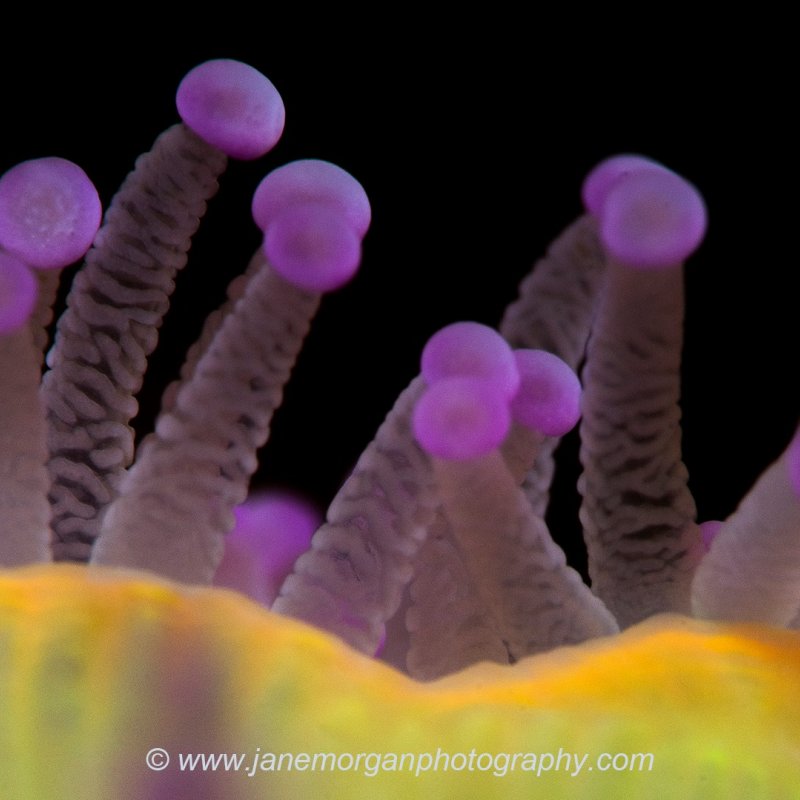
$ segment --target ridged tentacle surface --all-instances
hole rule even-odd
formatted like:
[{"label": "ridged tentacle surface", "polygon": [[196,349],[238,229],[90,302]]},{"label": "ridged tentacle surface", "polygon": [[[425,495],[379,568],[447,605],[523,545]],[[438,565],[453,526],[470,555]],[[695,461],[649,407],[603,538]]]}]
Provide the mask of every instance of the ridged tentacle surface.
[{"label": "ridged tentacle surface", "polygon": [[291,286],[266,265],[249,282],[243,296],[227,316],[189,378],[176,395],[173,407],[158,418],[155,432],[143,442],[137,460],[124,479],[118,499],[108,508],[93,556],[93,562],[148,569],[177,580],[208,585],[222,556],[224,537],[233,525],[233,508],[245,500],[250,477],[257,467],[256,452],[267,440],[273,411],[281,404],[283,391],[319,303],[319,296]]},{"label": "ridged tentacle surface", "polygon": [[180,370],[180,378],[174,381],[166,388],[162,397],[162,412],[170,411],[174,404],[175,398],[182,385],[192,377],[201,358],[207,350],[224,321],[235,306],[237,301],[243,296],[251,279],[264,265],[266,261],[262,247],[251,258],[245,273],[236,276],[227,287],[227,298],[221,306],[210,313],[204,321],[199,337],[189,348]]},{"label": "ridged tentacle surface", "polygon": [[581,508],[593,591],[604,600],[624,628],[658,612],[689,613],[691,577],[701,554],[700,536],[695,523],[695,505],[687,487],[687,471],[681,459],[680,410],[678,406],[683,315],[683,274],[679,267],[645,272],[610,263],[605,287],[594,324],[584,371],[583,418],[581,424],[581,460],[585,471],[578,483],[584,500]]},{"label": "ridged tentacle surface", "polygon": [[142,384],[147,358],[156,345],[159,327],[167,309],[177,271],[185,265],[190,242],[208,201],[217,191],[217,178],[226,165],[226,157],[179,124],[162,134],[150,152],[142,155],[114,198],[84,266],[76,276],[68,301],[68,308],[59,321],[55,346],[47,358],[51,369],[44,378],[43,395],[47,410],[55,559],[86,560],[100,528],[101,513],[114,498],[121,477],[133,458],[133,432],[128,423],[138,410],[135,396]]},{"label": "ridged tentacle surface", "polygon": [[50,508],[47,498],[48,482],[44,415],[39,396],[40,353],[33,341],[32,322],[17,330],[0,336],[0,368],[4,377],[0,381],[0,513],[0,566],[9,567],[30,563],[50,561]]},{"label": "ridged tentacle surface", "polygon": [[429,531],[428,536],[420,551],[410,592],[411,605],[406,615],[409,646],[405,665],[410,675],[417,680],[431,680],[451,674],[471,665],[484,661],[509,664],[509,654],[499,632],[498,622],[481,597],[460,552],[447,519],[440,513]]},{"label": "ridged tentacle surface", "polygon": [[36,276],[38,283],[38,292],[36,306],[29,323],[32,333],[34,345],[37,351],[40,367],[44,359],[44,355],[48,342],[48,336],[47,329],[53,318],[53,307],[57,294],[62,270],[56,269],[36,270]]},{"label": "ridged tentacle surface", "polygon": [[[405,663],[411,676],[420,680],[429,680],[453,673],[467,666],[484,661],[510,663],[509,644],[502,639],[502,624],[492,607],[482,598],[479,586],[467,565],[449,520],[441,509],[416,560],[414,580],[410,586],[410,609],[406,616],[408,651]],[[512,479],[519,486],[530,469],[544,437],[528,428],[515,424],[502,447],[503,459]]]},{"label": "ridged tentacle surface", "polygon": [[363,652],[372,655],[379,644],[384,624],[397,612],[404,588],[411,579],[414,561],[427,529],[434,517],[437,502],[429,458],[414,441],[410,428],[412,410],[424,387],[423,378],[417,378],[401,395],[328,510],[327,520],[313,538],[311,550],[299,559],[292,574],[287,578],[273,607],[274,611],[304,620],[337,635]]},{"label": "ridged tentacle surface", "polygon": [[[584,356],[597,297],[603,280],[606,258],[598,241],[596,220],[587,215],[581,217],[564,231],[552,244],[544,257],[536,263],[532,272],[521,284],[519,298],[507,308],[500,326],[500,332],[514,348],[542,349],[556,354],[576,372]],[[553,453],[560,440],[555,437],[542,442],[537,451],[534,464],[525,482],[525,489],[535,513],[544,517],[549,498],[549,490],[554,470]]]},{"label": "ridged tentacle surface", "polygon": [[451,526],[453,539],[482,604],[496,623],[496,633],[504,643],[512,663],[530,654],[616,632],[618,627],[611,614],[583,582],[577,572],[567,566],[564,554],[553,541],[544,522],[531,509],[524,494],[508,471],[499,452],[462,462],[434,460],[444,514]]}]

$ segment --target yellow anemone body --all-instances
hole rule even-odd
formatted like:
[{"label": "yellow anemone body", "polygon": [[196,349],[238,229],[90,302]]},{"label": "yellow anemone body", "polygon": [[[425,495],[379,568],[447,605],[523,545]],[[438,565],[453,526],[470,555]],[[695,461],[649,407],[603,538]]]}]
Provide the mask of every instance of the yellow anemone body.
[{"label": "yellow anemone body", "polygon": [[0,572],[0,799],[97,798],[550,798],[790,798],[800,790],[800,634],[753,626],[720,626],[668,616],[618,636],[528,659],[512,667],[484,664],[430,684],[418,684],[309,627],[274,615],[228,591],[182,587],[136,573],[74,566],[47,566]]}]

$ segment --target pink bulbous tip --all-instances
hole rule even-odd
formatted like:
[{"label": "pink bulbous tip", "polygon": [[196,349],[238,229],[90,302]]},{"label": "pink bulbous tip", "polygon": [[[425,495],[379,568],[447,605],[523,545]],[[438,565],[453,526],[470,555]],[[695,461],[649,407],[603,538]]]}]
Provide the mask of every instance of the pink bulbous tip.
[{"label": "pink bulbous tip", "polygon": [[22,162],[11,169],[0,178],[0,245],[32,267],[43,269],[64,267],[82,258],[89,248],[100,225],[102,210],[96,189],[84,171],[71,161],[55,157],[49,157]]},{"label": "pink bulbous tip", "polygon": [[624,179],[636,172],[651,170],[668,171],[664,166],[644,156],[633,154],[623,154],[608,158],[601,162],[590,171],[583,183],[581,193],[583,204],[586,210],[597,217],[601,216],[601,211],[609,191],[619,180]]},{"label": "pink bulbous tip", "polygon": [[520,386],[520,378],[513,352],[504,338],[496,331],[488,326],[475,322],[465,321],[451,324],[441,329],[430,338],[424,347],[421,360],[421,372],[427,383],[432,384],[444,378],[460,376],[485,379],[503,390],[508,400],[515,395]]},{"label": "pink bulbous tip", "polygon": [[274,85],[259,71],[242,62],[228,59],[218,59],[205,62],[188,72],[179,85],[176,97],[177,110],[184,123],[201,138],[233,158],[247,160],[258,158],[273,148],[282,135],[285,119],[285,108],[281,97]]},{"label": "pink bulbous tip", "polygon": [[233,589],[268,607],[272,605],[285,578],[291,571],[297,558],[308,549],[313,534],[322,522],[321,514],[308,502],[286,492],[270,491],[253,495],[235,510],[236,525],[226,538],[223,558],[214,575],[214,585]]},{"label": "pink bulbous tip", "polygon": [[311,202],[328,204],[341,213],[361,239],[367,233],[371,220],[371,208],[367,195],[360,183],[343,169],[329,162],[315,159],[307,159],[292,162],[272,171],[261,181],[254,194],[252,205],[253,218],[260,229],[266,231],[271,221],[289,206]]},{"label": "pink bulbous tip", "polygon": [[442,379],[431,385],[418,401],[412,417],[412,427],[416,440],[425,451],[434,456],[448,460],[463,461],[486,455],[498,447],[507,436],[510,426],[510,416],[507,397],[504,391],[484,380],[474,378],[450,377]]},{"label": "pink bulbous tip", "polygon": [[342,215],[323,204],[307,203],[290,206],[272,220],[265,234],[264,250],[269,262],[280,276],[297,287],[313,292],[325,292],[338,288],[348,282],[357,272],[361,257],[361,244],[359,238]]},{"label": "pink bulbous tip", "polygon": [[6,334],[21,328],[28,320],[35,306],[38,290],[38,283],[31,270],[21,261],[10,254],[0,251],[0,334]]},{"label": "pink bulbous tip", "polygon": [[710,520],[699,524],[702,542],[706,552],[710,550],[712,543],[722,528],[724,524],[722,521]]},{"label": "pink bulbous tip", "polygon": [[562,436],[574,427],[580,417],[581,385],[575,372],[563,361],[553,354],[542,350],[527,350],[515,350],[514,355],[521,379],[520,390],[511,402],[511,413],[514,421],[548,436]]},{"label": "pink bulbous tip", "polygon": [[681,264],[699,245],[705,233],[707,222],[705,204],[696,188],[680,176],[666,170],[648,170],[632,173],[612,186],[605,200],[600,217],[600,236],[607,250],[619,262],[630,267],[644,269],[657,269]]},{"label": "pink bulbous tip", "polygon": [[800,498],[800,431],[798,431],[791,442],[787,451],[786,459],[788,474],[791,486],[796,495]]}]

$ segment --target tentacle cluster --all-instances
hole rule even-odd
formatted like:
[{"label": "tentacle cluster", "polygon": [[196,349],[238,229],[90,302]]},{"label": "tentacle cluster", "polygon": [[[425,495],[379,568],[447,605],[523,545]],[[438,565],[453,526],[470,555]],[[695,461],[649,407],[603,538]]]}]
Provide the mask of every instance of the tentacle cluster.
[{"label": "tentacle cluster", "polygon": [[[345,482],[315,533],[251,535],[231,528],[321,296],[354,277],[372,215],[361,184],[339,167],[319,159],[293,162],[271,172],[257,189],[252,211],[265,242],[191,349],[179,380],[168,389],[155,430],[135,452],[129,422],[175,279],[228,157],[253,159],[271,150],[283,128],[284,107],[272,83],[247,65],[219,59],[192,70],[179,88],[177,105],[183,122],[162,135],[125,181],[96,236],[100,206],[75,169],[58,162],[49,189],[39,165],[0,178],[0,357],[16,369],[0,390],[0,558],[5,565],[57,558],[146,569],[186,582],[234,586],[274,609],[320,626],[372,656],[377,651],[421,680],[438,677],[483,659],[511,664],[528,654],[605,635],[662,611],[797,626],[800,615],[800,447],[796,439],[718,530],[698,526],[681,455],[678,375],[682,342],[683,262],[703,239],[707,213],[697,189],[665,167],[640,156],[619,156],[598,166],[582,187],[587,213],[569,227],[524,281],[496,331],[476,323],[459,322],[433,335],[421,357],[421,375],[412,381]],[[569,566],[544,523],[556,444],[581,416],[582,510],[591,586]],[[72,287],[38,398],[38,376],[56,280],[30,270],[57,270],[80,256],[95,239]],[[280,534],[295,530],[285,515]]]}]

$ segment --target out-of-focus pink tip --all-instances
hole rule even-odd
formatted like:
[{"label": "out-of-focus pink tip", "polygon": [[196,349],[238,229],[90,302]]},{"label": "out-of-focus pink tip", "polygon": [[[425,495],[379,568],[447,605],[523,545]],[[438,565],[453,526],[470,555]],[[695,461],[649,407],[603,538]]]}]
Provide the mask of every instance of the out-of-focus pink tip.
[{"label": "out-of-focus pink tip", "polygon": [[257,187],[252,203],[253,218],[260,229],[266,232],[270,223],[288,207],[311,202],[329,205],[343,216],[359,238],[363,238],[369,227],[371,219],[371,207],[365,191],[359,182],[350,174],[338,166],[329,162],[315,159],[306,159],[291,162],[270,172]]},{"label": "out-of-focus pink tip", "polygon": [[229,59],[217,59],[202,63],[186,74],[179,86],[176,97],[177,110],[183,122],[201,138],[233,158],[247,160],[258,158],[273,148],[282,134],[285,121],[285,108],[281,97],[274,85],[259,71],[242,62]]},{"label": "out-of-focus pink tip", "polygon": [[676,174],[665,170],[648,170],[634,173],[614,184],[608,193],[600,217],[600,236],[607,250],[618,262],[634,268],[657,269],[681,264],[701,243],[707,226],[706,208],[701,196],[694,186]]},{"label": "out-of-focus pink tip", "polygon": [[554,354],[541,350],[516,350],[514,354],[521,379],[520,389],[512,401],[511,408],[512,417],[518,423],[549,436],[561,436],[573,428],[580,417],[580,407],[581,387],[578,377],[568,365]]},{"label": "out-of-focus pink tip", "polygon": [[264,251],[269,262],[281,277],[300,288],[312,292],[327,292],[338,288],[347,283],[357,272],[361,258],[361,242],[342,214],[324,204],[307,203],[288,207],[271,221],[264,238]]},{"label": "out-of-focus pink tip", "polygon": [[226,538],[223,558],[214,576],[214,585],[234,589],[268,607],[273,603],[284,579],[290,573],[297,558],[308,549],[313,534],[322,522],[321,515],[309,502],[285,492],[269,491],[255,494],[235,510],[236,526]]},{"label": "out-of-focus pink tip", "polygon": [[5,334],[19,329],[27,322],[35,306],[38,290],[38,285],[35,277],[29,268],[22,262],[10,254],[0,251],[0,334]]},{"label": "out-of-focus pink tip", "polygon": [[99,227],[102,211],[97,191],[85,172],[73,162],[58,157],[49,157],[22,162],[6,172],[0,180],[0,245],[32,267],[44,269],[64,267],[82,258],[90,246]]},{"label": "out-of-focus pink tip", "polygon": [[498,447],[505,438],[510,427],[510,416],[507,397],[504,391],[487,381],[474,378],[452,377],[442,379],[431,385],[418,401],[413,414],[412,427],[416,440],[426,452],[441,459],[463,461],[486,455]]},{"label": "out-of-focus pink tip", "polygon": [[437,331],[428,341],[423,350],[421,361],[421,372],[427,383],[432,384],[444,378],[460,376],[485,379],[502,389],[508,399],[512,398],[519,389],[520,377],[512,350],[504,338],[491,327],[473,321],[464,321],[451,324]]},{"label": "out-of-focus pink tip", "polygon": [[612,187],[619,181],[624,179],[634,173],[649,170],[667,170],[661,164],[641,155],[631,154],[622,154],[608,158],[601,162],[591,170],[584,181],[581,194],[584,206],[588,212],[600,217],[607,196]]}]

